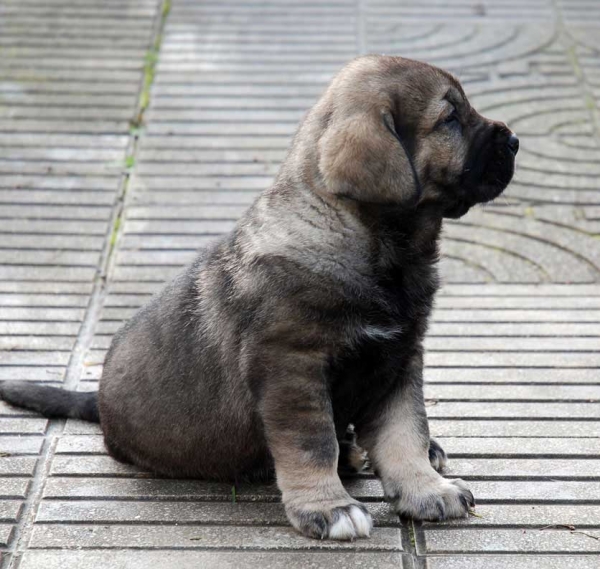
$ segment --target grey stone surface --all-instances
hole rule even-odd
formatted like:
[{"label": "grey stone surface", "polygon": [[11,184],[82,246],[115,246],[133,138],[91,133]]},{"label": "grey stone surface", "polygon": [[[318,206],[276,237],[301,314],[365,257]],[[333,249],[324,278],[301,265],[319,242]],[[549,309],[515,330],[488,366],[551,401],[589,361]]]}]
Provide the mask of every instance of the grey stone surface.
[{"label": "grey stone surface", "polygon": [[[600,512],[596,505],[532,504],[512,504],[508,505],[492,504],[480,504],[477,508],[477,516],[471,516],[467,519],[461,519],[453,520],[439,524],[424,522],[427,529],[434,528],[440,530],[451,527],[460,527],[464,529],[474,527],[517,527],[522,528],[533,527],[540,529],[549,526],[575,526],[581,528],[598,527]],[[533,488],[533,483],[528,485]]]},{"label": "grey stone surface", "polygon": [[472,477],[477,478],[497,479],[508,478],[528,478],[553,479],[570,478],[591,479],[597,478],[600,466],[600,459],[555,459],[545,458],[541,459],[529,458],[524,459],[500,458],[485,458],[469,459],[457,458],[452,460],[447,469],[447,473],[455,477],[468,478]]},{"label": "grey stone surface", "polygon": [[251,527],[221,526],[147,525],[143,526],[131,525],[48,525],[39,523],[35,526],[29,546],[33,548],[53,548],[96,549],[100,548],[205,549],[249,549],[276,550],[280,549],[337,550],[347,549],[351,550],[402,551],[400,530],[392,528],[381,528],[368,539],[359,539],[355,541],[337,542],[330,540],[311,540],[300,535],[290,527]]},{"label": "grey stone surface", "polygon": [[503,402],[488,402],[484,404],[477,402],[443,402],[432,397],[427,403],[429,407],[428,412],[431,417],[449,419],[456,418],[469,419],[524,419],[528,420],[535,419],[547,420],[564,419],[600,420],[600,406],[599,402],[585,403],[525,403]]},{"label": "grey stone surface", "polygon": [[600,454],[600,441],[596,438],[581,438],[577,439],[563,438],[500,438],[490,437],[486,438],[444,437],[438,440],[450,457],[492,456],[505,457],[528,456],[552,457],[570,456],[593,457]]},{"label": "grey stone surface", "polygon": [[[551,386],[543,385],[536,386],[498,385],[438,385],[426,387],[426,398],[435,398],[439,400],[474,400],[481,401],[485,400],[516,401],[526,400],[533,401],[595,401],[600,400],[600,385],[589,385],[585,386],[575,385],[568,386],[556,385]],[[485,379],[482,374],[480,379]]]},{"label": "grey stone surface", "polygon": [[533,567],[539,567],[545,569],[596,569],[598,564],[598,556],[572,555],[540,555],[523,554],[519,555],[500,555],[496,556],[488,555],[484,556],[460,555],[455,556],[431,557],[427,559],[427,569],[505,569],[509,567],[513,569],[529,569]]},{"label": "grey stone surface", "polygon": [[555,553],[600,553],[600,532],[591,530],[571,530],[549,528],[545,530],[539,529],[503,529],[495,528],[491,530],[481,529],[475,531],[467,529],[439,530],[427,530],[426,535],[426,549],[423,553],[460,553],[467,552],[520,553],[532,552]]},{"label": "grey stone surface", "polygon": [[596,439],[600,436],[600,421],[588,421],[566,420],[520,420],[516,419],[506,420],[481,420],[471,419],[467,421],[460,419],[442,419],[431,417],[429,422],[432,436],[443,437],[453,436],[458,438],[489,437],[495,440],[505,437],[543,438],[550,437],[580,437]]},{"label": "grey stone surface", "polygon": [[24,555],[21,565],[22,569],[38,569],[42,566],[46,569],[94,569],[99,566],[123,569],[146,569],[150,567],[170,567],[180,569],[237,569],[241,567],[259,567],[266,569],[344,569],[351,567],[359,569],[402,569],[411,565],[403,565],[402,556],[398,553],[376,553],[345,551],[310,553],[304,552],[245,552],[178,551],[174,550],[158,551],[106,551],[47,550],[49,551],[31,550]]},{"label": "grey stone surface", "polygon": [[[578,504],[595,503],[600,500],[600,480],[560,480],[556,479],[544,480],[495,480],[469,480],[469,486],[480,503],[500,503],[509,504],[511,508],[513,503],[536,503],[536,507],[554,503],[564,504],[573,502]],[[479,518],[473,517],[468,519],[474,523],[478,522]]]},{"label": "grey stone surface", "polygon": [[[42,503],[36,519],[41,523],[122,523],[191,524],[198,524],[256,526],[288,526],[282,503],[260,502],[218,502],[210,503],[182,502],[118,501],[114,502],[102,501],[62,501],[50,500]],[[375,503],[365,503],[372,515],[377,526],[400,526],[400,519],[393,514],[387,504]],[[7,516],[14,510],[7,510]]]},{"label": "grey stone surface", "polygon": [[[600,8],[592,1],[423,2],[415,0],[226,2],[175,0],[161,24],[164,2],[152,0],[94,2],[90,0],[0,0],[0,378],[43,382],[85,390],[96,389],[111,337],[123,322],[202,247],[233,227],[237,218],[275,175],[298,121],[342,64],[358,53],[373,51],[414,57],[441,65],[459,76],[477,109],[510,125],[522,140],[515,181],[500,200],[446,225],[441,268],[444,282],[427,339],[426,397],[432,432],[451,455],[447,475],[464,477],[478,499],[477,517],[440,524],[413,524],[412,535],[383,501],[381,485],[370,473],[344,483],[370,509],[377,523],[372,539],[341,545],[304,540],[288,527],[274,485],[241,485],[232,504],[232,485],[198,481],[161,480],[108,458],[97,426],[74,421],[49,421],[0,403],[0,548],[3,569],[194,567],[218,568],[393,567],[448,569],[595,568],[599,565],[600,425],[600,214],[598,99],[600,95]],[[140,112],[140,88],[153,60],[158,59],[147,110]],[[572,525],[586,534],[542,526]],[[147,52],[161,36],[159,57]]]}]

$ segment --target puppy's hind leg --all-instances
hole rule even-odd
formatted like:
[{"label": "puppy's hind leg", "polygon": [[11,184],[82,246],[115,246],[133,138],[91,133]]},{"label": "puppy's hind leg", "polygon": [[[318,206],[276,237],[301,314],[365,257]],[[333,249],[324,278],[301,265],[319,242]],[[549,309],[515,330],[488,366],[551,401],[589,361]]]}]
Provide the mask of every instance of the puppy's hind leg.
[{"label": "puppy's hind leg", "polygon": [[257,381],[264,378],[259,388],[259,408],[265,429],[268,446],[274,458],[277,481],[288,518],[297,530],[310,537],[324,539],[351,540],[358,537],[368,537],[372,527],[371,517],[365,507],[349,495],[344,488],[337,472],[339,449],[335,431],[331,404],[325,380],[323,355],[295,350],[291,347],[283,353],[275,354],[272,345],[269,350],[263,350],[262,361],[252,370],[252,377]]},{"label": "puppy's hind leg", "polygon": [[338,474],[342,477],[352,476],[359,473],[369,467],[368,459],[366,451],[357,445],[355,433],[353,427],[349,427],[344,436],[339,442]]},{"label": "puppy's hind leg", "polygon": [[434,470],[441,472],[447,464],[447,457],[446,453],[437,440],[431,438],[430,441],[428,454],[430,463]]}]

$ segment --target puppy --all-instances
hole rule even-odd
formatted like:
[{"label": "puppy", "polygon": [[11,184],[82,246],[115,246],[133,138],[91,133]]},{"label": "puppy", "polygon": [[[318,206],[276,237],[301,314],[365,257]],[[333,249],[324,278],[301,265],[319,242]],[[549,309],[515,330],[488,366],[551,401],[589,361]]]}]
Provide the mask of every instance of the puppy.
[{"label": "puppy", "polygon": [[475,500],[462,481],[444,479],[432,466],[444,466],[445,452],[430,439],[423,397],[423,340],[437,284],[438,244],[443,217],[459,218],[475,204],[495,199],[511,180],[519,140],[504,124],[483,118],[470,105],[457,79],[440,69],[401,57],[367,56],[352,61],[336,77],[302,123],[273,186],[263,192],[230,234],[199,255],[195,262],[143,308],[116,334],[106,357],[99,393],[79,393],[22,383],[3,383],[0,394],[5,401],[55,417],[71,417],[100,422],[108,449],[113,457],[165,476],[236,480],[264,478],[274,470],[289,520],[301,533],[314,538],[349,539],[368,536],[373,523],[366,509],[346,492],[337,472],[341,446],[346,467],[360,458],[353,436],[365,451],[390,503],[399,514],[433,520],[464,516]]}]

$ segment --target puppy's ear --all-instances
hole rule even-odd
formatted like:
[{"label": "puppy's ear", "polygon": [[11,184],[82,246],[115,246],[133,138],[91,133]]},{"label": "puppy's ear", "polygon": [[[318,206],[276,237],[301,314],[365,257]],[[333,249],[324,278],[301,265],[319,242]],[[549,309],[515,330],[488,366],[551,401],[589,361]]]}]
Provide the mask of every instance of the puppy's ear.
[{"label": "puppy's ear", "polygon": [[417,174],[404,142],[397,134],[393,117],[389,110],[375,110],[370,114],[358,114],[340,119],[332,119],[319,141],[319,169],[329,192],[363,202],[408,204],[416,202],[421,191]]}]

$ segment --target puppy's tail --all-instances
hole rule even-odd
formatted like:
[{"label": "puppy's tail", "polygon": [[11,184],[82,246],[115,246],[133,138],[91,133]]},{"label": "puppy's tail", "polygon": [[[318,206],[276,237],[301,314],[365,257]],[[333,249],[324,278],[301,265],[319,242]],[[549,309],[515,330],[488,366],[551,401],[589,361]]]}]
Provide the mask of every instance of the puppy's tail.
[{"label": "puppy's tail", "polygon": [[96,423],[100,423],[98,407],[98,392],[78,392],[65,390],[60,388],[45,386],[18,381],[2,381],[0,385],[0,399],[16,406],[35,411],[49,418],[74,418]]}]

